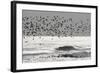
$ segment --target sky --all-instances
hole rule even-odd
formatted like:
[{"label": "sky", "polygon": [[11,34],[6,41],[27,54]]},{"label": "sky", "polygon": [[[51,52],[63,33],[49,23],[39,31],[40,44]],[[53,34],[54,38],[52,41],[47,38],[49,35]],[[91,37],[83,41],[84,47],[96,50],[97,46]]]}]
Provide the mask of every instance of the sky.
[{"label": "sky", "polygon": [[[49,17],[48,20],[49,23],[50,21],[52,25],[53,24],[57,23],[52,21],[52,22],[49,20],[52,19],[53,16],[58,16],[59,18],[63,18],[58,20],[59,22],[60,20],[60,22],[65,19],[66,21],[66,22],[62,24],[65,25],[61,28],[58,29],[61,31],[63,31],[67,33],[67,36],[90,36],[91,34],[90,35],[91,31],[91,14],[90,13],[86,13],[72,12],[65,12],[51,11],[47,11],[33,10],[24,10],[23,9],[22,14],[23,19],[25,17],[29,17],[30,19],[26,21],[27,22],[30,22],[31,21],[34,23],[33,21],[35,20],[36,22],[35,18],[34,20],[31,20],[30,16],[31,17],[39,17],[37,18],[38,20],[40,16],[43,17],[47,18],[47,15]],[[65,26],[69,25],[71,28],[70,24],[74,25],[73,26],[73,30],[74,29],[73,33],[71,35],[71,30],[68,30],[67,28],[67,32],[62,28],[65,28]],[[44,36],[46,36],[47,35],[45,31],[44,30],[45,33],[42,32],[44,31],[40,32],[43,33],[39,35]],[[64,34],[60,34],[62,36],[66,36]],[[56,36],[58,36],[58,34],[53,35]],[[68,19],[73,19],[71,21]],[[24,22],[23,20],[24,24],[23,25],[25,24],[25,20]],[[45,28],[49,28],[47,27],[45,27]],[[80,27],[82,28],[77,28]],[[38,21],[37,23],[39,23]],[[40,23],[42,24],[42,22]],[[43,26],[44,27],[44,25],[41,26]],[[34,26],[33,28],[35,28]],[[24,28],[23,30],[25,30]],[[77,32],[78,30],[78,34]],[[78,25],[75,25],[76,24]]]}]

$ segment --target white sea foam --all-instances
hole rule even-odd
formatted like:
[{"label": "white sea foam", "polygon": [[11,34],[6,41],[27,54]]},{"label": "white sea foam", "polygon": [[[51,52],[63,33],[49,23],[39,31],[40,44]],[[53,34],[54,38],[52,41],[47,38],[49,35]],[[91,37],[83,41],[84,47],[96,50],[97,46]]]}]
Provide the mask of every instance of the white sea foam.
[{"label": "white sea foam", "polygon": [[[48,52],[46,53],[51,52],[53,52],[55,49],[56,48],[63,46],[72,46],[79,49],[84,49],[92,47],[91,46],[91,37],[50,37],[44,36],[40,37],[26,36],[23,40],[23,53],[35,53]],[[32,51],[33,50],[35,51]]]}]

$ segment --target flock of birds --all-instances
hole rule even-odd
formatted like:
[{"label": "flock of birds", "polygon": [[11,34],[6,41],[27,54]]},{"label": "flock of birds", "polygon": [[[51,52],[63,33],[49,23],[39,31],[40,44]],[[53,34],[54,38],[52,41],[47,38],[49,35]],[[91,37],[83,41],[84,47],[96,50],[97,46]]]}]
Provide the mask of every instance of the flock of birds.
[{"label": "flock of birds", "polygon": [[84,21],[80,20],[80,22],[75,23],[73,19],[74,18],[70,18],[66,19],[65,17],[54,15],[56,16],[26,16],[22,18],[23,33],[23,35],[28,36],[59,36],[57,37],[64,36],[81,36],[79,35],[83,36],[86,35],[90,35],[91,27],[89,23],[88,24],[88,20],[87,18],[87,23],[84,23]]}]

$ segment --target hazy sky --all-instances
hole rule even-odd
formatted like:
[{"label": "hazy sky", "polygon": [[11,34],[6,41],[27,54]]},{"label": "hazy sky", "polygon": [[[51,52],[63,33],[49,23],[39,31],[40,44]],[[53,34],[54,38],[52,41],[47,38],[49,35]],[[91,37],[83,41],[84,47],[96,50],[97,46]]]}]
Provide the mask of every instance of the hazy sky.
[{"label": "hazy sky", "polygon": [[66,18],[73,18],[74,21],[80,21],[81,20],[86,21],[88,18],[89,22],[88,20],[89,25],[90,23],[91,14],[90,13],[86,13],[72,12],[65,12],[51,11],[46,11],[32,10],[24,10],[23,9],[22,14],[23,17],[28,16],[47,16],[47,15],[51,16],[56,15],[54,16],[58,15],[63,17],[64,16]]}]

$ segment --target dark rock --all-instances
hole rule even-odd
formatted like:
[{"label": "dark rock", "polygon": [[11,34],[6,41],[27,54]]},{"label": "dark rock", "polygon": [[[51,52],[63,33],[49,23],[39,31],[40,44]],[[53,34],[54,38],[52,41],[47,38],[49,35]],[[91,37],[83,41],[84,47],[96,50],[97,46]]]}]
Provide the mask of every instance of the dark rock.
[{"label": "dark rock", "polygon": [[66,51],[77,50],[72,46],[64,46],[56,48],[57,51]]}]

